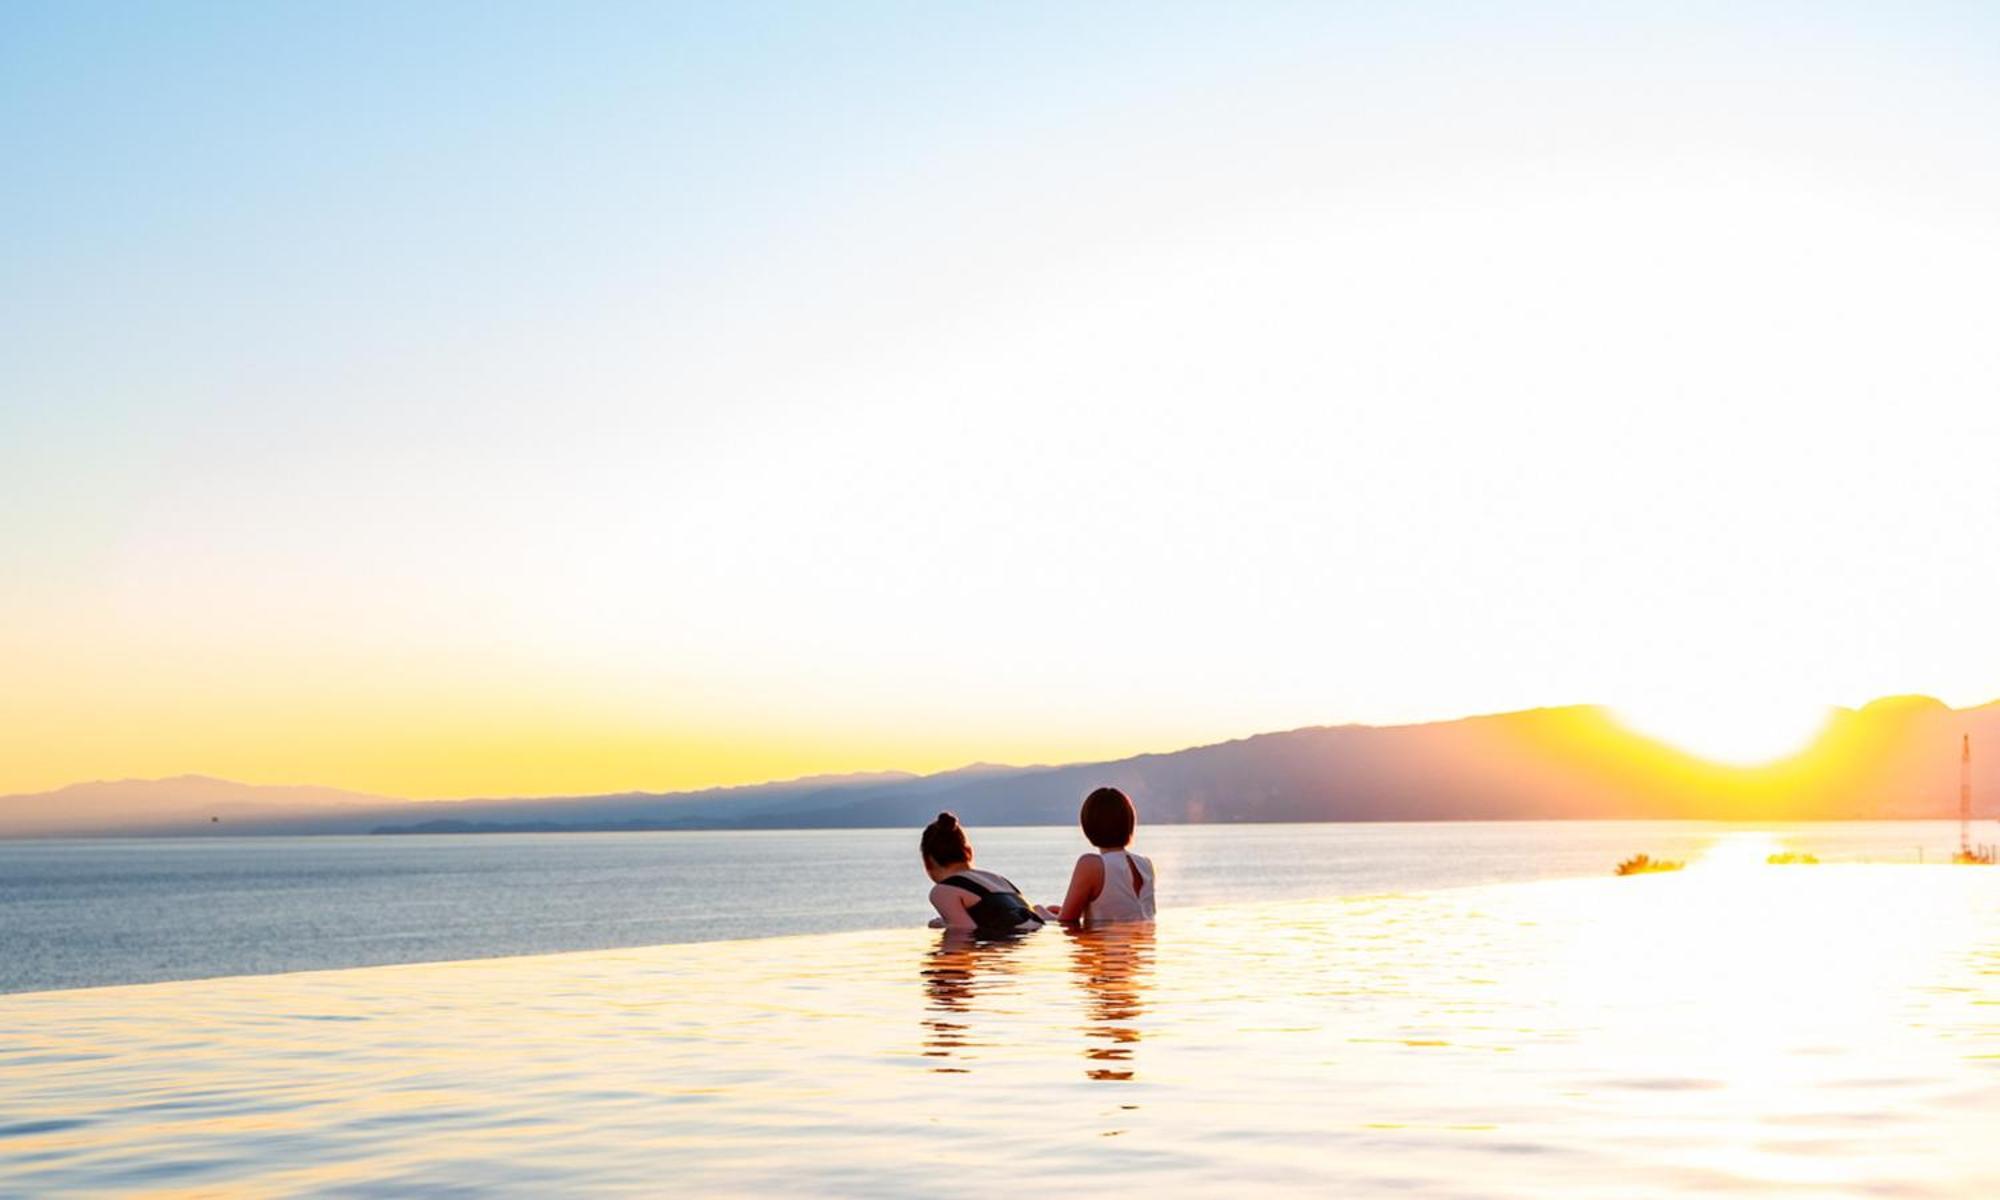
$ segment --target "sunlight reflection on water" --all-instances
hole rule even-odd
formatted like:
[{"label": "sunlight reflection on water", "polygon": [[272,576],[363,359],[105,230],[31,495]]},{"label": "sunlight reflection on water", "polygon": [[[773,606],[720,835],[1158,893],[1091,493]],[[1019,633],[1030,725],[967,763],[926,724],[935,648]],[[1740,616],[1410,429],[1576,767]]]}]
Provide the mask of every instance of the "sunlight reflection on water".
[{"label": "sunlight reflection on water", "polygon": [[1352,1195],[1684,1195],[1700,1191],[1986,1195],[2000,1163],[1989,1129],[2000,1112],[2000,872],[1934,867],[1751,868],[1748,850],[1678,874],[1173,911],[1157,927],[968,943],[913,929],[0,997],[0,1192],[127,1188],[401,1194],[416,1190],[930,1194],[943,1177],[1044,1193],[1117,1170],[1122,1186],[1183,1194],[1283,1187]]}]

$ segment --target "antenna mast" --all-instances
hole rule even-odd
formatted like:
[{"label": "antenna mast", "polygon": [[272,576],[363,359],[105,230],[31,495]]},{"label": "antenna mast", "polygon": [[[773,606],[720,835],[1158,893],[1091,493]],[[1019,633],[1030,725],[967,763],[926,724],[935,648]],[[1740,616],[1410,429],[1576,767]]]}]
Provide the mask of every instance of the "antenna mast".
[{"label": "antenna mast", "polygon": [[1960,783],[1959,791],[1961,834],[1961,859],[1969,861],[1974,857],[1970,837],[1971,807],[1971,757],[1968,733],[1962,736]]}]

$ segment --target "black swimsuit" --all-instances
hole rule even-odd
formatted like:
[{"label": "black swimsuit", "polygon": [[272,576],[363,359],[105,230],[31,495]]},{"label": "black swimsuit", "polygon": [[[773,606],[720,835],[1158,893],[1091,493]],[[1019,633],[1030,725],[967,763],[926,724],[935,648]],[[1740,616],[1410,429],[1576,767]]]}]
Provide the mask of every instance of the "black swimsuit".
[{"label": "black swimsuit", "polygon": [[1009,933],[1039,928],[1045,922],[1032,909],[1011,882],[1002,877],[997,877],[1009,890],[997,891],[968,874],[957,874],[940,882],[970,892],[980,898],[967,909],[981,933]]}]

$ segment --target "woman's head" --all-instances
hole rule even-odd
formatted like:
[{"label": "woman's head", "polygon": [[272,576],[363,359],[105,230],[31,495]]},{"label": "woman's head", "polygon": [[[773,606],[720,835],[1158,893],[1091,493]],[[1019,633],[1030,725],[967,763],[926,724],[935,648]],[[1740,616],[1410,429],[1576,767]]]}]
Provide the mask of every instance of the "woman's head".
[{"label": "woman's head", "polygon": [[1080,813],[1080,826],[1092,845],[1104,849],[1121,849],[1129,845],[1136,825],[1136,810],[1129,798],[1121,790],[1111,787],[1101,787],[1091,792],[1083,802]]},{"label": "woman's head", "polygon": [[923,831],[920,842],[921,851],[928,867],[941,868],[970,863],[972,858],[972,848],[956,816],[950,812],[942,812]]}]

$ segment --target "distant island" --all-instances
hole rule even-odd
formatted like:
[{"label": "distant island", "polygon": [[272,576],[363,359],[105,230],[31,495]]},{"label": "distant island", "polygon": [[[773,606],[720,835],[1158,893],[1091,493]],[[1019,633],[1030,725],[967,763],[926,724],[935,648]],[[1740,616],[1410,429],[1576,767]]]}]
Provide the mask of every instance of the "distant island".
[{"label": "distant island", "polygon": [[980,764],[928,776],[896,772],[824,777],[689,792],[419,801],[317,788],[254,786],[200,776],[77,784],[51,792],[0,797],[0,837],[565,832],[914,826],[947,807],[974,825],[1067,824],[1086,790],[1108,783],[1140,797],[1148,821],[1168,823],[1551,819],[1894,819],[1956,816],[1959,737],[1994,749],[1977,760],[1977,795],[2000,795],[2000,702],[1959,710],[1927,697],[1895,697],[1835,713],[1821,737],[1803,753],[1760,767],[1730,767],[1701,760],[1623,727],[1607,710],[1592,706],[1545,708],[1414,725],[1312,727],[1106,762],[1027,767]]}]

